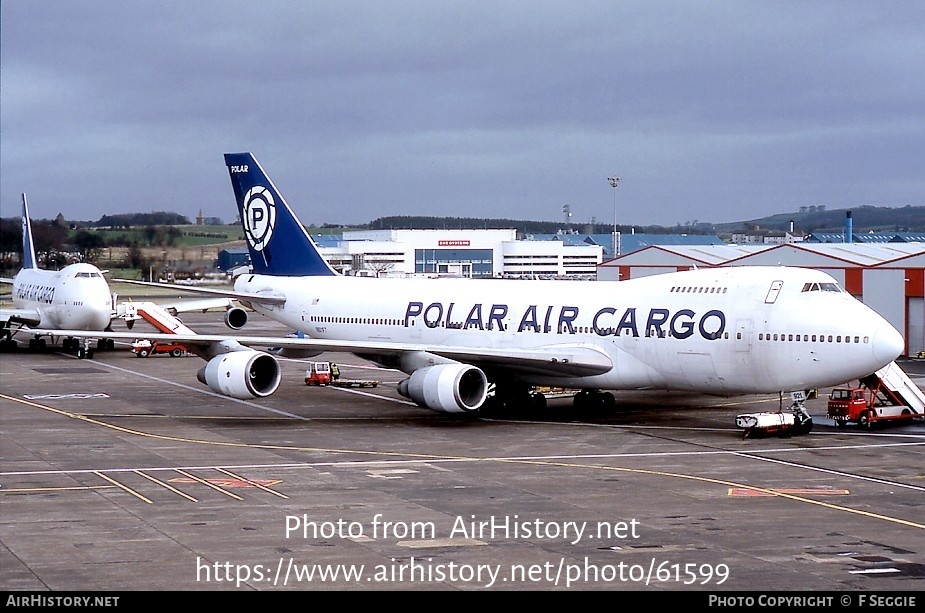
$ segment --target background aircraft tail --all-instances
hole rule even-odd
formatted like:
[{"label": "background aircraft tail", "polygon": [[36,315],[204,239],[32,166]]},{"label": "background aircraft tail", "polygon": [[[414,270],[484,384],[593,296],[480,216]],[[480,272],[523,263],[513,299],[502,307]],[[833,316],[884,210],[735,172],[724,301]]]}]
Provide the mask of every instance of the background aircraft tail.
[{"label": "background aircraft tail", "polygon": [[22,268],[38,268],[35,252],[30,220],[28,211],[26,195],[22,193],[22,222],[23,244],[23,253]]},{"label": "background aircraft tail", "polygon": [[313,241],[275,186],[251,153],[224,154],[233,187],[240,217],[255,273],[279,276],[317,276],[337,274],[322,257]]}]

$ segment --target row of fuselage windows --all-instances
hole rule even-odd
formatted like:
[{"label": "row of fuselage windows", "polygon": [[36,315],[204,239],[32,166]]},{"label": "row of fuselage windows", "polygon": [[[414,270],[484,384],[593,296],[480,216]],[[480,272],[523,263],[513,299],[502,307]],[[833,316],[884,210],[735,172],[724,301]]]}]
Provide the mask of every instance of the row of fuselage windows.
[{"label": "row of fuselage windows", "polygon": [[382,318],[367,318],[349,317],[327,316],[312,316],[311,321],[317,323],[335,323],[356,324],[401,326],[405,325],[401,319]]},{"label": "row of fuselage windows", "polygon": [[843,335],[805,334],[783,334],[759,333],[758,337],[758,341],[809,342],[844,343],[869,344],[869,336],[860,337],[860,336]]},{"label": "row of fuselage windows", "polygon": [[713,286],[707,287],[675,286],[670,289],[670,293],[698,293],[721,294],[727,293],[728,288],[724,287],[717,287]]}]

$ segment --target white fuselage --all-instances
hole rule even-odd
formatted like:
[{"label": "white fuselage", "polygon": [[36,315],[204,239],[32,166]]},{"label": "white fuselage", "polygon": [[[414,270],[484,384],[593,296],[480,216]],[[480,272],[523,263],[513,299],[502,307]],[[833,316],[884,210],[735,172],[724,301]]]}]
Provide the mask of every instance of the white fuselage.
[{"label": "white fuselage", "polygon": [[769,393],[835,385],[870,374],[896,358],[903,349],[903,337],[879,315],[841,289],[829,275],[813,270],[777,267],[741,267],[673,273],[619,282],[529,281],[449,279],[365,279],[353,277],[281,277],[243,274],[236,283],[236,291],[286,296],[284,306],[253,305],[256,310],[313,338],[371,342],[397,342],[426,347],[442,346],[535,349],[565,345],[594,348],[608,355],[614,366],[608,373],[583,377],[518,374],[523,382],[593,389],[658,389],[691,390],[718,394]]},{"label": "white fuselage", "polygon": [[36,311],[40,321],[33,328],[80,330],[103,330],[110,324],[112,313],[112,300],[108,284],[98,268],[86,263],[71,264],[58,271],[30,268],[22,269],[13,280],[12,298],[15,309]]}]

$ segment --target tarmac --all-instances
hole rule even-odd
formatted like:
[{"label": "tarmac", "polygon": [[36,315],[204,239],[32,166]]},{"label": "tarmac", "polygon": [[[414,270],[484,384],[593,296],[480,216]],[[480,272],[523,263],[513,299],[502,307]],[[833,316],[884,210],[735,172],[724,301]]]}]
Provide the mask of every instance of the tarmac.
[{"label": "tarmac", "polygon": [[[410,403],[395,392],[403,373],[382,369],[349,354],[326,354],[318,358],[337,362],[344,378],[380,381],[375,388],[306,387],[304,361],[285,360],[281,388],[271,397],[246,402],[217,395],[195,379],[204,362],[196,357],[136,357],[125,344],[83,361],[59,350],[5,353],[0,358],[0,590],[19,591],[536,590],[605,590],[720,592],[912,592],[925,588],[925,423],[893,424],[868,430],[836,426],[825,416],[827,389],[806,402],[815,424],[809,435],[746,439],[734,419],[740,413],[779,410],[778,395],[723,398],[667,392],[618,392],[615,410],[576,414],[567,393],[551,393],[547,411],[501,418],[441,415]],[[229,332],[216,313],[184,315],[184,322],[198,332]],[[258,315],[242,331],[249,335],[289,333]],[[925,386],[925,359],[899,363],[920,386]]]}]

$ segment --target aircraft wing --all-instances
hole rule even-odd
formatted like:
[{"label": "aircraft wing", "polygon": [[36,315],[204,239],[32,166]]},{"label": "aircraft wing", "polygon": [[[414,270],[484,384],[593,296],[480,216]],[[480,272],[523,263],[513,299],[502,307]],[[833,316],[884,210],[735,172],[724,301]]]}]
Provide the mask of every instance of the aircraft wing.
[{"label": "aircraft wing", "polygon": [[0,311],[0,322],[5,326],[11,323],[16,323],[30,326],[39,324],[41,320],[41,316],[37,310],[33,309],[1,308]]},{"label": "aircraft wing", "polygon": [[141,336],[152,341],[176,342],[191,348],[198,348],[199,355],[215,355],[239,349],[241,345],[250,347],[298,349],[308,350],[349,352],[366,356],[398,356],[405,353],[424,352],[469,364],[497,367],[512,371],[558,375],[587,376],[609,372],[613,366],[611,358],[601,351],[585,345],[575,344],[554,344],[543,347],[527,349],[472,347],[366,341],[348,341],[272,336],[268,337],[186,334],[141,334],[129,332],[93,332],[70,330],[31,330],[32,332],[77,337],[107,338],[133,341]]},{"label": "aircraft wing", "polygon": [[217,289],[186,285],[148,282],[133,280],[118,279],[113,282],[127,283],[164,289],[165,288],[175,291],[181,290],[187,292],[221,297],[237,300],[246,306],[250,306],[255,302],[263,304],[284,304],[286,301],[285,297],[269,294],[259,294]]},{"label": "aircraft wing", "polygon": [[211,309],[227,309],[235,306],[232,298],[228,297],[218,297],[193,300],[183,300],[167,303],[156,303],[162,308],[174,315],[178,313],[199,311],[205,312]]}]

